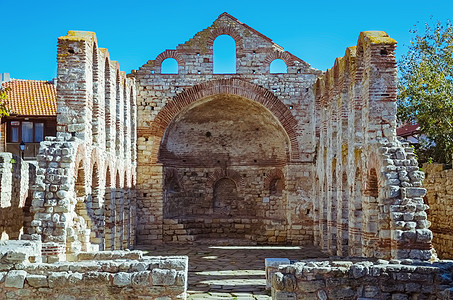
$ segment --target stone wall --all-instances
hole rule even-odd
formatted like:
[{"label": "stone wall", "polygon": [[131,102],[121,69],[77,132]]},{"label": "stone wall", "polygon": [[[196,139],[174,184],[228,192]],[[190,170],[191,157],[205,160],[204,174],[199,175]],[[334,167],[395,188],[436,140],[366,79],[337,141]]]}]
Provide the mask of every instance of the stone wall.
[{"label": "stone wall", "polygon": [[[175,50],[167,50],[130,75],[137,81],[138,124],[137,199],[140,209],[138,213],[139,223],[137,238],[140,243],[155,243],[174,239],[163,226],[168,219],[183,220],[180,227],[187,227],[187,219],[196,218],[233,220],[238,219],[258,220],[270,231],[269,238],[262,239],[256,231],[245,230],[243,220],[237,224],[238,231],[229,233],[233,236],[263,243],[310,243],[313,239],[311,220],[311,193],[315,144],[313,116],[315,111],[312,87],[320,71],[312,69],[308,64],[284,50],[268,38],[226,13],[221,15],[211,26],[198,33],[190,40],[177,46]],[[222,33],[230,36],[236,41],[236,74],[213,74],[213,42]],[[178,74],[161,74],[161,64],[167,58],[174,58],[178,63]],[[273,74],[269,73],[269,66],[274,59],[283,59],[287,66],[287,73]],[[209,226],[205,226],[204,235],[190,234],[185,239],[182,235],[175,239],[188,240],[209,236]],[[278,228],[269,224],[276,221]]]},{"label": "stone wall", "polygon": [[453,215],[453,194],[452,190],[453,182],[453,169],[444,170],[443,164],[423,164],[423,170],[426,175],[423,185],[427,190],[426,196],[424,199],[429,208],[427,211],[429,220],[431,224],[430,229],[433,233],[433,245],[436,250],[439,257],[443,259],[449,259],[453,258],[453,237],[451,216]]},{"label": "stone wall", "polygon": [[[213,24],[173,50],[167,50],[126,77],[106,49],[98,48],[95,33],[72,31],[58,41],[57,137],[48,137],[41,143],[31,205],[33,219],[27,227],[27,239],[43,241],[44,261],[75,260],[78,252],[132,248],[136,243],[195,242],[199,239],[224,237],[265,244],[315,244],[334,255],[430,260],[433,253],[423,197],[426,190],[420,186],[423,177],[411,148],[396,140],[396,80],[395,41],[382,32],[362,32],[356,46],[348,48],[344,57],[336,60],[334,68],[322,73],[288,52],[268,38],[224,12]],[[213,44],[218,35],[230,35],[236,42],[236,74],[213,74]],[[178,61],[178,74],[161,74],[162,61],[171,57]],[[271,74],[268,67],[274,59],[285,60],[287,73]]]},{"label": "stone wall", "polygon": [[48,137],[41,143],[38,158],[37,178],[33,195],[32,209],[34,216],[32,227],[31,238],[42,240],[46,255],[44,260],[48,262],[67,259],[72,260],[78,251],[125,249],[135,246],[136,209],[134,188],[136,179],[136,93],[134,80],[126,78],[125,73],[120,71],[118,63],[111,60],[107,49],[98,48],[95,34],[90,32],[69,31],[67,35],[59,38],[57,61],[57,137]]},{"label": "stone wall", "polygon": [[0,240],[19,239],[25,234],[29,234],[30,223],[32,219],[30,215],[31,197],[30,189],[35,180],[35,176],[36,167],[24,161],[19,157],[10,153],[0,153]]},{"label": "stone wall", "polygon": [[431,258],[432,254],[431,244],[432,234],[428,227],[423,197],[426,191],[420,186],[424,175],[419,170],[413,149],[397,141],[396,136],[396,63],[394,52],[396,42],[383,32],[361,32],[357,46],[348,48],[344,57],[336,59],[334,68],[330,69],[316,82],[315,89],[317,114],[316,131],[319,138],[316,165],[315,194],[313,205],[315,211],[314,216],[315,244],[334,255],[347,256],[361,256],[383,258],[410,258],[426,260]]},{"label": "stone wall", "polygon": [[271,277],[272,293],[272,298],[276,300],[303,299],[425,299],[453,299],[453,285],[451,279],[453,268],[453,261],[443,261],[435,263],[415,263],[411,260],[396,260],[388,261],[380,260],[376,262],[366,261],[303,261],[280,267],[278,271]]},{"label": "stone wall", "polygon": [[0,245],[0,293],[6,299],[47,299],[51,298],[78,299],[123,299],[127,298],[160,299],[186,299],[188,257],[153,257],[145,256],[139,251],[105,251],[94,253],[82,252],[77,254],[75,262],[62,262],[51,264],[40,262],[40,242],[27,241],[23,242],[11,241],[11,245]]}]

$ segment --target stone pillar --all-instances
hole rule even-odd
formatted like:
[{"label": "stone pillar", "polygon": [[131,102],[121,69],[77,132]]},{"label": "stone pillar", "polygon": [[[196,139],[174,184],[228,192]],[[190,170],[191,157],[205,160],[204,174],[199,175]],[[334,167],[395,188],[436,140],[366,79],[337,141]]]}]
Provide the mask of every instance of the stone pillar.
[{"label": "stone pillar", "polygon": [[91,32],[69,31],[67,35],[59,38],[58,43],[57,66],[57,78],[58,82],[57,89],[57,135],[64,135],[75,136],[88,143],[91,143],[92,135],[93,79],[93,49],[96,38],[95,34]]},{"label": "stone pillar", "polygon": [[117,188],[115,195],[115,217],[116,215],[115,222],[115,244],[114,248],[117,250],[122,249],[123,243],[123,225],[124,197],[124,190],[120,188]]},{"label": "stone pillar", "polygon": [[104,227],[105,235],[105,250],[114,250],[115,238],[115,230],[116,226],[115,225],[116,221],[115,198],[115,189],[107,186],[105,193],[105,229]]}]

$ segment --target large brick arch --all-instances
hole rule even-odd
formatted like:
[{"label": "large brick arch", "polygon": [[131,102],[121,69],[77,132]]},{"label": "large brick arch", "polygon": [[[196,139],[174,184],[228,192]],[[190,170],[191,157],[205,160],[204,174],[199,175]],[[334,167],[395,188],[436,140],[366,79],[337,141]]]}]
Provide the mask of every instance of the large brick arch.
[{"label": "large brick arch", "polygon": [[297,137],[297,130],[298,124],[288,107],[284,104],[271,92],[259,86],[237,78],[232,78],[206,82],[187,89],[183,92],[174,97],[172,101],[168,102],[157,115],[152,126],[151,131],[156,138],[151,156],[151,161],[156,163],[161,140],[167,127],[176,116],[185,108],[197,101],[207,97],[219,94],[230,94],[240,96],[253,101],[260,103],[271,112],[274,117],[278,120],[288,136],[290,143],[290,153],[289,157],[291,161],[296,161],[300,159],[300,150]]}]

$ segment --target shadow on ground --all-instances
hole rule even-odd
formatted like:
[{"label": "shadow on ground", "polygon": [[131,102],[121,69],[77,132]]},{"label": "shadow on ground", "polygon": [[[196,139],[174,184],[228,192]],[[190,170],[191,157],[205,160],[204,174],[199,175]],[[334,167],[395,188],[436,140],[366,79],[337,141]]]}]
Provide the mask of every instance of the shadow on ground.
[{"label": "shadow on ground", "polygon": [[139,246],[138,249],[148,251],[148,255],[157,256],[187,255],[189,259],[189,274],[188,299],[270,299],[269,293],[266,289],[264,262],[265,258],[287,258],[291,260],[326,257],[319,249],[311,246],[241,246],[235,245],[227,246],[205,243],[198,245],[171,245]]}]

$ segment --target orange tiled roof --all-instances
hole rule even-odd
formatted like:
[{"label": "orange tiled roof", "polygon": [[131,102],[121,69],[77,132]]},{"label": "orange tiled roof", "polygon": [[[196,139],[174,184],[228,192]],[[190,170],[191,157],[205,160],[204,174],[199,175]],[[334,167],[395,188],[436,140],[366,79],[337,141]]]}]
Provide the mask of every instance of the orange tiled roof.
[{"label": "orange tiled roof", "polygon": [[2,83],[2,87],[8,87],[11,89],[7,92],[8,100],[7,107],[11,110],[11,114],[35,116],[56,116],[56,86],[52,83],[47,81],[11,79],[11,81]]},{"label": "orange tiled roof", "polygon": [[407,123],[402,126],[397,128],[396,130],[397,136],[406,137],[411,135],[416,134],[420,132],[420,127],[418,123],[416,124]]}]

